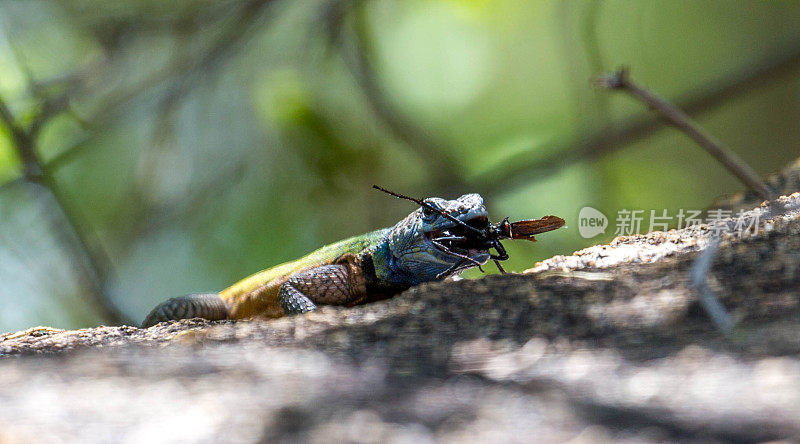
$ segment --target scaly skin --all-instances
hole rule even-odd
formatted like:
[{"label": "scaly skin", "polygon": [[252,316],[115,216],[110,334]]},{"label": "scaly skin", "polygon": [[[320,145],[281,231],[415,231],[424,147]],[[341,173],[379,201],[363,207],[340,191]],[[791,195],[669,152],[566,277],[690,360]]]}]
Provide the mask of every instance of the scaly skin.
[{"label": "scaly skin", "polygon": [[[447,277],[488,261],[490,255],[487,250],[471,249],[455,254],[439,247],[432,239],[449,235],[449,230],[457,229],[455,222],[421,207],[392,227],[354,237],[326,246],[299,259],[267,269],[248,277],[217,294],[197,294],[171,299],[157,306],[145,319],[142,326],[148,327],[164,321],[200,317],[213,320],[259,317],[277,317],[311,311],[319,305],[340,305],[351,306],[390,297],[414,285]],[[462,221],[484,226],[488,225],[488,216],[481,197],[476,194],[468,194],[453,200],[429,198],[425,202]]]}]

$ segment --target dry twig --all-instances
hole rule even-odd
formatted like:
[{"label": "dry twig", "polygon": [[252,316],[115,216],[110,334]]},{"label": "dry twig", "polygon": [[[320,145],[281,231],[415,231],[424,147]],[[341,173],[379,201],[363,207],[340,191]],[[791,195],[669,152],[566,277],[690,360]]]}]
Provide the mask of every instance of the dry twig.
[{"label": "dry twig", "polygon": [[686,134],[721,163],[733,174],[749,187],[764,200],[774,200],[774,194],[755,171],[734,152],[702,128],[684,112],[669,102],[637,84],[631,79],[627,68],[623,68],[614,73],[602,76],[595,80],[596,85],[607,89],[624,91],[645,103],[668,121]]},{"label": "dry twig", "polygon": [[[664,127],[662,122],[654,116],[639,116],[621,124],[607,127],[578,139],[551,146],[542,146],[512,157],[476,177],[471,183],[487,194],[506,192],[517,186],[546,178],[555,173],[577,163],[590,161],[615,152],[636,142],[651,136]],[[795,73],[800,65],[800,47],[796,47],[779,55],[768,57],[763,60],[750,63],[745,67],[696,90],[689,96],[675,100],[678,107],[691,114],[697,114],[709,111],[724,103],[740,97],[745,94]],[[542,158],[541,152],[553,153]]]}]

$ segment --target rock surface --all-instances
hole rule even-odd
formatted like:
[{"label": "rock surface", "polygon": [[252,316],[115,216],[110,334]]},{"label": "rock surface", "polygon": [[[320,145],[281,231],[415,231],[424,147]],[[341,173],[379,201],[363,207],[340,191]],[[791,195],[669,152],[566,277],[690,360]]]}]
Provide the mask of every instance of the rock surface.
[{"label": "rock surface", "polygon": [[192,320],[163,324],[144,330],[133,327],[108,327],[71,331],[42,328],[0,336],[0,408],[0,442],[63,441],[110,442],[268,442],[295,441],[408,442],[449,441],[470,442],[737,441],[800,440],[800,212],[800,193],[780,199],[783,209],[760,207],[748,213],[748,220],[758,222],[755,232],[723,234],[708,277],[709,286],[739,322],[730,336],[718,332],[698,303],[688,272],[717,229],[706,225],[615,239],[612,243],[549,259],[522,274],[422,285],[387,301],[347,309],[328,307],[306,315],[268,321],[216,322]]}]

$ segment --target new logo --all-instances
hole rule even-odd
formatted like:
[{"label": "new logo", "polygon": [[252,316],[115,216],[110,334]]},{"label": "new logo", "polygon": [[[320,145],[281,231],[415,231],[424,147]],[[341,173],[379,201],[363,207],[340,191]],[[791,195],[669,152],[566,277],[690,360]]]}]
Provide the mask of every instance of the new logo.
[{"label": "new logo", "polygon": [[584,238],[591,238],[605,232],[608,225],[608,218],[603,213],[596,209],[588,206],[582,208],[579,213],[578,220],[578,226],[579,234]]}]

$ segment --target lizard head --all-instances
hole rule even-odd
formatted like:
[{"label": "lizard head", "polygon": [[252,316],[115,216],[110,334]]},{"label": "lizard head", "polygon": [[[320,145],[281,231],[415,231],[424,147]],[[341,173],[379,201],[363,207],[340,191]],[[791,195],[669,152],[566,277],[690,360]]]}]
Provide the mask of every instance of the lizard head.
[{"label": "lizard head", "polygon": [[422,201],[428,206],[422,206],[392,228],[389,233],[389,249],[395,262],[396,267],[418,283],[430,281],[456,274],[464,270],[487,262],[491,256],[485,243],[475,242],[477,232],[442,215],[444,213],[478,230],[486,230],[489,226],[489,217],[481,196],[477,194],[466,194],[452,201],[434,197]]}]

